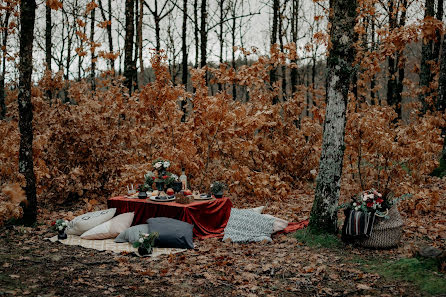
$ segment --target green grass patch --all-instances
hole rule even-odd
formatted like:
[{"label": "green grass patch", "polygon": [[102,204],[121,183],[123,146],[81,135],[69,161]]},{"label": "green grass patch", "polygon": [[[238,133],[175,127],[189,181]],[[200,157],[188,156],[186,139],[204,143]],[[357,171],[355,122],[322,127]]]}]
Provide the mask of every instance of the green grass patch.
[{"label": "green grass patch", "polygon": [[308,229],[301,229],[294,233],[294,237],[300,242],[308,246],[315,247],[334,248],[338,248],[344,245],[336,235],[324,233],[316,234],[309,232],[308,233]]},{"label": "green grass patch", "polygon": [[379,274],[383,277],[406,281],[414,284],[421,290],[431,295],[446,294],[446,276],[439,273],[436,259],[405,258],[395,261],[388,262],[368,261],[368,264],[357,262],[363,265],[366,271]]}]

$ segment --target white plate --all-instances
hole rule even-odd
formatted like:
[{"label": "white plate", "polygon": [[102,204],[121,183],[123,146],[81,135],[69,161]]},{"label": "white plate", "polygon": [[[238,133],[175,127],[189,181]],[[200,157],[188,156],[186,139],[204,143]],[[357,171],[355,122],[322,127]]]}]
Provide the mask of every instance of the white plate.
[{"label": "white plate", "polygon": [[164,199],[155,199],[159,196],[152,196],[151,195],[150,200],[158,202],[167,202],[175,200],[175,197]]},{"label": "white plate", "polygon": [[201,195],[197,197],[195,196],[194,195],[194,200],[209,200],[213,198],[212,196],[201,196]]}]

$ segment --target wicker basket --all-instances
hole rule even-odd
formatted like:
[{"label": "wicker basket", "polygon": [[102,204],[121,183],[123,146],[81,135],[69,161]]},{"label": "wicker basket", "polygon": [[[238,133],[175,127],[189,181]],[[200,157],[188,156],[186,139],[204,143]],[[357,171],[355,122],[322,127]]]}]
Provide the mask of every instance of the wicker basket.
[{"label": "wicker basket", "polygon": [[403,221],[398,210],[396,205],[395,205],[389,209],[388,215],[388,219],[380,217],[376,217],[371,235],[369,238],[358,240],[357,244],[363,247],[372,248],[378,248],[383,249],[390,248],[394,247],[398,245],[401,239],[402,235],[402,231]]}]

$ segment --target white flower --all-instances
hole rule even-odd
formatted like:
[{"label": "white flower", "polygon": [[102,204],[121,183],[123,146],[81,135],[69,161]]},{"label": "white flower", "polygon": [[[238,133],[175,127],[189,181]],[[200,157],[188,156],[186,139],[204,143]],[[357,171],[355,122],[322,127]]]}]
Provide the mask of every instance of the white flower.
[{"label": "white flower", "polygon": [[357,203],[355,202],[354,201],[353,206],[357,206]]},{"label": "white flower", "polygon": [[170,166],[170,162],[169,161],[165,161],[163,164],[164,168],[168,168]]},{"label": "white flower", "polygon": [[143,243],[144,239],[143,238],[139,238],[139,242],[142,243]]},{"label": "white flower", "polygon": [[58,230],[62,231],[60,230],[63,230],[63,226],[59,226],[58,229]]},{"label": "white flower", "polygon": [[363,196],[363,201],[367,201],[367,196]]},{"label": "white flower", "polygon": [[175,174],[173,174],[170,176],[176,180],[178,180],[178,176]]},{"label": "white flower", "polygon": [[155,164],[155,168],[157,168],[157,169],[161,167],[162,167],[162,162],[158,162]]},{"label": "white flower", "polygon": [[354,210],[359,210],[360,207],[358,206],[354,208],[356,209]]},{"label": "white flower", "polygon": [[144,237],[148,237],[150,235],[146,233],[145,235],[144,233]]}]

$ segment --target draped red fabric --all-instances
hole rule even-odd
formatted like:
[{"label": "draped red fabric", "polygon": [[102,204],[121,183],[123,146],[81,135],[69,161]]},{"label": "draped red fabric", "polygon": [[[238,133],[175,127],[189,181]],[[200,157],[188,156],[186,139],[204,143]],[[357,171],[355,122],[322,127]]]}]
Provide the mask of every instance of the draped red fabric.
[{"label": "draped red fabric", "polygon": [[229,218],[232,204],[229,198],[224,198],[193,202],[185,205],[174,202],[156,202],[144,199],[134,199],[119,196],[108,199],[107,203],[109,208],[117,208],[116,215],[128,212],[133,212],[135,213],[132,225],[142,224],[146,223],[147,219],[154,217],[168,217],[184,221],[194,225],[194,236],[200,238],[219,237],[223,237],[223,232]]}]

